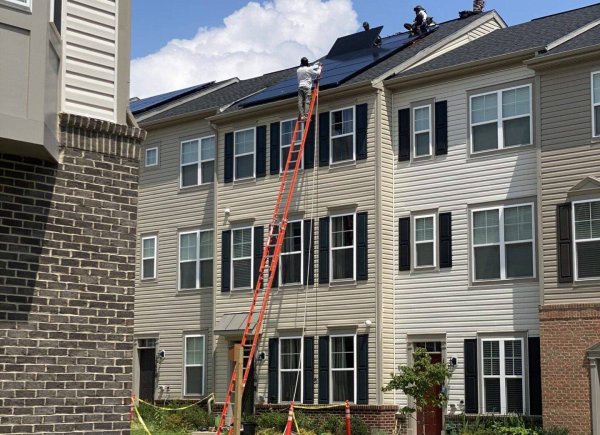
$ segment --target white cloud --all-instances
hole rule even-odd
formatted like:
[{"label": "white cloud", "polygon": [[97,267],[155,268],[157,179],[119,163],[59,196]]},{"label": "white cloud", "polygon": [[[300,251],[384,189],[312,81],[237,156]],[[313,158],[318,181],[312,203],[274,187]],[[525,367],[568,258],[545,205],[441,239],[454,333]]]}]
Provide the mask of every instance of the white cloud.
[{"label": "white cloud", "polygon": [[251,2],[224,19],[224,26],[213,28],[201,27],[192,39],[175,39],[155,53],[131,61],[131,96],[145,97],[213,80],[221,80],[233,77],[247,78],[297,65],[302,56],[308,57],[311,61],[327,53],[337,37],[354,32],[358,28],[357,15],[353,8],[351,0],[275,0],[261,3]]}]

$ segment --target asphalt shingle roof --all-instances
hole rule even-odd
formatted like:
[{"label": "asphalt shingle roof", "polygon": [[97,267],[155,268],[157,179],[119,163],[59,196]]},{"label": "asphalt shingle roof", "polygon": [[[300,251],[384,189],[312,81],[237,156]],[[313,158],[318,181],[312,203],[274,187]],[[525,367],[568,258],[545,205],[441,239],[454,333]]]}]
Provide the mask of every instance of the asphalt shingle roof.
[{"label": "asphalt shingle roof", "polygon": [[573,50],[587,47],[600,44],[600,27],[595,27],[558,46],[544,54],[544,56],[552,55]]}]

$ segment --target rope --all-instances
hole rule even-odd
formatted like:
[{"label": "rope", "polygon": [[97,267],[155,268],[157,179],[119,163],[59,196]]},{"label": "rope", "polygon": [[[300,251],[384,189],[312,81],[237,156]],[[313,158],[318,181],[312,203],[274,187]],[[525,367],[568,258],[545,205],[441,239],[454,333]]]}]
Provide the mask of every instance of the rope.
[{"label": "rope", "polygon": [[168,411],[175,411],[184,410],[190,408],[203,402],[212,397],[214,400],[214,393],[212,393],[207,396],[199,400],[198,401],[184,407],[178,408],[174,408],[160,407],[151,403],[145,401],[141,399],[137,399],[141,402],[145,404],[161,410]]}]

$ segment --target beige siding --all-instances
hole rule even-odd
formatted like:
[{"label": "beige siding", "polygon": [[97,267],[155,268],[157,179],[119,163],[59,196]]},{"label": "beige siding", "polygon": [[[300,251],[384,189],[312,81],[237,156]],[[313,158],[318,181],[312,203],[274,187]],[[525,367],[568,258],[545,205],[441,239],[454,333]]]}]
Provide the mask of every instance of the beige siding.
[{"label": "beige siding", "polygon": [[[157,280],[140,281],[138,268],[135,311],[135,333],[137,337],[154,336],[159,338],[158,348],[166,350],[167,356],[158,368],[157,385],[165,385],[170,387],[169,399],[181,398],[183,378],[183,338],[185,333],[201,333],[206,335],[207,352],[206,359],[208,367],[206,392],[213,392],[212,354],[213,288],[178,291],[178,232],[182,230],[213,228],[214,184],[179,189],[180,145],[182,140],[204,137],[214,134],[205,120],[198,120],[149,132],[144,148],[159,146],[159,166],[145,168],[142,155],[140,174],[138,238],[141,242],[141,236],[154,234],[158,236]],[[138,242],[138,265],[140,256]]]},{"label": "beige siding", "polygon": [[[542,218],[544,281],[544,304],[569,303],[600,302],[600,288],[598,282],[577,282],[573,284],[559,284],[557,280],[556,225],[556,206],[576,199],[591,198],[583,192],[570,191],[587,177],[600,177],[600,141],[592,138],[591,89],[591,72],[600,71],[600,63],[596,63],[541,72],[541,111],[542,143],[541,164]],[[600,197],[600,192],[596,191],[591,197]]]},{"label": "beige siding", "polygon": [[[521,67],[515,67],[395,93],[393,97],[393,114],[415,102],[426,99],[448,100],[448,154],[421,161],[397,162],[394,184],[395,214],[393,225],[397,235],[398,219],[419,211],[452,212],[453,268],[432,271],[396,272],[396,358],[400,365],[408,362],[407,348],[410,338],[440,337],[446,343],[445,356],[457,356],[459,363],[452,376],[449,388],[449,406],[455,405],[459,409],[459,401],[464,399],[463,384],[464,374],[463,339],[475,338],[477,333],[489,332],[494,333],[524,331],[538,335],[539,284],[535,280],[519,283],[508,281],[496,284],[476,285],[470,282],[469,228],[468,215],[470,207],[492,202],[501,203],[508,200],[535,201],[537,191],[536,172],[536,149],[532,146],[501,151],[482,156],[468,156],[468,92],[481,88],[532,78],[533,72]],[[393,116],[392,129],[394,146],[398,144],[397,116]],[[399,402],[405,405],[406,399],[399,396]]]}]

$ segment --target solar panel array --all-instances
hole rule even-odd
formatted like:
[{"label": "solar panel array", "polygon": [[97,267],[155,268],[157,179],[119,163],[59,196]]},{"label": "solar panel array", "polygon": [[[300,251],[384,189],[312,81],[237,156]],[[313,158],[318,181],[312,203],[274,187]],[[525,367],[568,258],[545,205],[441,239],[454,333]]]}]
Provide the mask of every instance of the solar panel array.
[{"label": "solar panel array", "polygon": [[186,95],[186,94],[201,90],[214,84],[214,81],[206,83],[158,95],[130,102],[129,109],[135,114],[149,109],[165,103],[176,98]]}]

